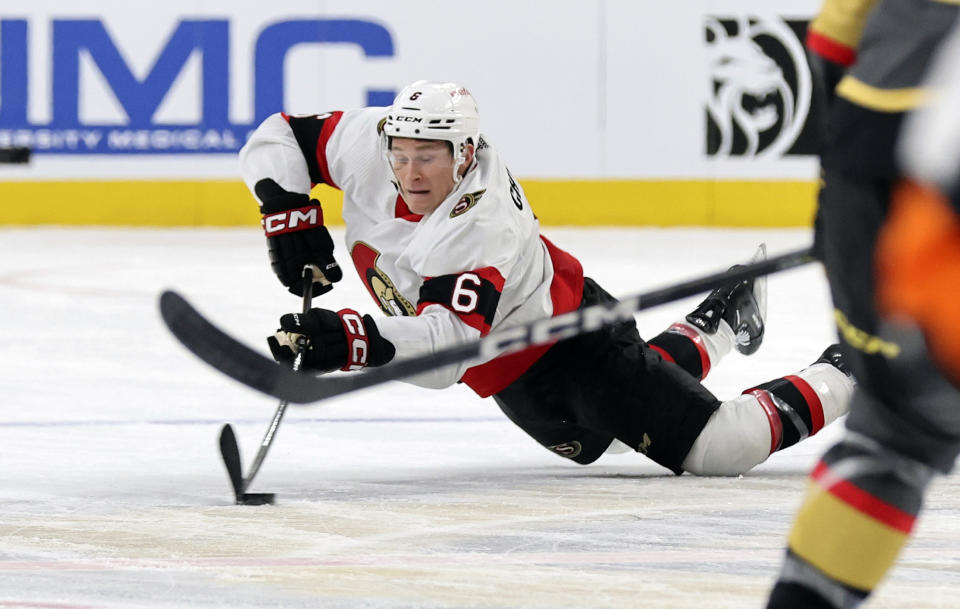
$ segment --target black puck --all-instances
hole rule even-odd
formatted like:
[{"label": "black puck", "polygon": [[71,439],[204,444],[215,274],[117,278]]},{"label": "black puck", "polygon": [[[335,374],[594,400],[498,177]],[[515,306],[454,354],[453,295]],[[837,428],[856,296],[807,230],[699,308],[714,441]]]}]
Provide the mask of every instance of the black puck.
[{"label": "black puck", "polygon": [[239,505],[262,505],[273,504],[275,499],[275,493],[245,493],[237,497],[236,503]]}]

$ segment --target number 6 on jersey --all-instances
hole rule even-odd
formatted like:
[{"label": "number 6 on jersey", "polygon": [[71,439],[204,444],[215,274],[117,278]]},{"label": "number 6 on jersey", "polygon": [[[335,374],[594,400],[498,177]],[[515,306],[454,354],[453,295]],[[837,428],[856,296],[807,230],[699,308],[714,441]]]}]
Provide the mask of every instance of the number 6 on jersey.
[{"label": "number 6 on jersey", "polygon": [[445,307],[460,317],[463,322],[478,330],[483,335],[487,334],[490,330],[504,284],[504,279],[498,270],[492,266],[466,272],[427,278],[421,287],[418,312],[428,305],[436,304]]}]

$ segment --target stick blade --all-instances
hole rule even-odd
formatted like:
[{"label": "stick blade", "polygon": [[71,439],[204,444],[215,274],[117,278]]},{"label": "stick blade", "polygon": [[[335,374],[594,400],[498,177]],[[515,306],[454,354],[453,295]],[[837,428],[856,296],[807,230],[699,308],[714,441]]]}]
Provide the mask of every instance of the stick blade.
[{"label": "stick blade", "polygon": [[231,424],[225,424],[221,430],[219,441],[220,453],[234,491],[237,502],[239,503],[244,494],[242,475],[242,467],[238,444],[233,430]]},{"label": "stick blade", "polygon": [[286,369],[223,332],[205,318],[179,294],[169,290],[162,293],[159,300],[160,313],[164,322],[176,338],[188,349],[201,359],[224,374],[252,388],[272,396],[298,403],[306,401],[301,391],[303,376]]}]

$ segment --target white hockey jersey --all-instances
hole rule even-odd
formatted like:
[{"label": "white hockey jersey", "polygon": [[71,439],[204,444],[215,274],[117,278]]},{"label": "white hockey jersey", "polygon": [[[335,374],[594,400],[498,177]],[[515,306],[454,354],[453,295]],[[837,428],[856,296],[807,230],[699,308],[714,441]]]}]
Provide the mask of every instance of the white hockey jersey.
[{"label": "white hockey jersey", "polygon": [[[495,150],[481,138],[474,163],[454,190],[432,213],[422,216],[411,213],[399,193],[389,166],[381,154],[378,131],[389,108],[372,108],[307,116],[272,115],[258,127],[240,153],[242,175],[252,193],[258,180],[271,178],[289,192],[306,193],[319,182],[342,190],[346,248],[365,287],[388,318],[376,320],[381,334],[395,345],[398,359],[421,355],[478,338],[492,331],[571,311],[580,305],[584,276],[579,261],[540,236],[537,220],[519,184],[512,177]],[[483,397],[494,394],[513,382],[548,349],[539,347],[481,362],[463,363],[410,379],[416,385],[443,388],[461,380]]]}]

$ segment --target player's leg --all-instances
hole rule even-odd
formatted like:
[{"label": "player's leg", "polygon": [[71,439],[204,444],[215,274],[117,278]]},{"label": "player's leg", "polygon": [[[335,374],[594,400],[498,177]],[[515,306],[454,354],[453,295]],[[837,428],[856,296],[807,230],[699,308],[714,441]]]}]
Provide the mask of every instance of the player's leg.
[{"label": "player's leg", "polygon": [[496,402],[511,421],[539,443],[559,456],[569,459],[583,465],[592,463],[609,449],[614,440],[613,436],[588,430],[572,422],[544,420],[524,407],[524,402],[518,400],[516,395],[500,393],[494,396]]},{"label": "player's leg", "polygon": [[838,346],[833,344],[811,365],[797,373],[777,379],[748,390],[737,398],[723,402],[710,419],[694,443],[682,464],[683,470],[700,475],[735,475],[743,473],[765,460],[773,452],[787,448],[814,434],[846,412],[855,384],[846,372]]},{"label": "player's leg", "polygon": [[[691,313],[648,342],[649,346],[668,361],[675,363],[697,379],[703,380],[715,364],[735,347],[742,353],[750,355],[755,352],[762,342],[764,333],[765,299],[765,279],[758,279],[730,284],[716,289]],[[765,246],[758,251],[758,256],[765,256]]]},{"label": "player's leg", "polygon": [[783,565],[768,606],[779,609],[833,609],[857,606],[879,583],[892,566],[911,533],[929,485],[936,474],[950,472],[960,451],[960,392],[947,382],[927,356],[921,333],[881,330],[881,336],[900,347],[900,352],[887,368],[886,375],[900,381],[903,394],[891,400],[859,387],[855,393],[844,437],[822,457],[810,476],[810,486],[793,525]]},{"label": "player's leg", "polygon": [[[581,464],[591,463],[612,447],[613,452],[622,452],[623,444],[615,440],[614,434],[601,428],[596,429],[585,426],[578,414],[582,402],[593,398],[595,391],[592,387],[604,378],[605,373],[594,354],[619,340],[635,343],[642,343],[633,320],[562,341],[555,345],[516,381],[493,397],[506,416],[536,441],[556,454]],[[591,279],[585,278],[582,307],[605,302],[615,302],[614,298]]]},{"label": "player's leg", "polygon": [[880,180],[853,179],[828,169],[820,196],[824,264],[830,284],[846,361],[858,381],[847,422],[848,434],[827,452],[811,476],[811,483],[792,528],[784,564],[769,601],[770,609],[827,608],[854,607],[867,596],[891,566],[911,530],[933,470],[947,471],[955,458],[960,429],[960,403],[934,367],[910,345],[914,343],[882,328],[874,306],[874,242],[889,196],[889,184]]}]

